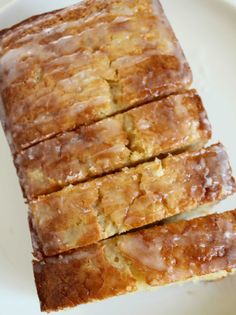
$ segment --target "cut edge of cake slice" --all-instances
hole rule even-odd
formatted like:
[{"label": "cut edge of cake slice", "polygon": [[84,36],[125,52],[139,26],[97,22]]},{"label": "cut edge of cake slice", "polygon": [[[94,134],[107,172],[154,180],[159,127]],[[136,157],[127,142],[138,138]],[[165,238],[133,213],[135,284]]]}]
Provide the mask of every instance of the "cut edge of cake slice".
[{"label": "cut edge of cake slice", "polygon": [[34,261],[33,264],[35,280],[42,311],[55,311],[85,303],[97,301],[131,292],[178,283],[182,283],[191,280],[213,280],[234,273],[236,266],[236,210],[220,214],[216,214],[188,221],[184,221],[146,229],[120,236],[65,254],[54,257],[48,257],[41,261]]},{"label": "cut edge of cake slice", "polygon": [[211,127],[200,97],[194,89],[181,94],[173,95],[156,102],[149,103],[90,125],[71,132],[67,132],[38,144],[18,154],[15,159],[15,163],[23,192],[28,201],[40,196],[51,193],[71,184],[75,184],[96,177],[138,164],[159,156],[188,150],[199,149],[204,146],[211,137]]},{"label": "cut edge of cake slice", "polygon": [[182,213],[193,210],[200,206],[204,206],[218,202],[235,192],[236,188],[234,180],[226,151],[220,143],[195,152],[186,152],[175,156],[171,155],[164,159],[142,164],[132,168],[127,168],[120,172],[74,186],[69,186],[60,191],[37,199],[29,203],[30,210],[29,215],[31,222],[31,230],[38,238],[38,245],[34,242],[35,255],[39,257],[43,255],[50,256],[94,243],[112,236],[116,234],[120,234],[173,216]]},{"label": "cut edge of cake slice", "polygon": [[114,114],[170,94],[182,91],[188,88],[192,81],[191,71],[180,46],[158,0],[141,0],[129,2],[125,1],[89,0],[70,7],[31,18],[7,30],[0,32],[0,54],[1,70],[0,92],[2,99],[1,119],[13,154],[61,133],[97,121]]}]

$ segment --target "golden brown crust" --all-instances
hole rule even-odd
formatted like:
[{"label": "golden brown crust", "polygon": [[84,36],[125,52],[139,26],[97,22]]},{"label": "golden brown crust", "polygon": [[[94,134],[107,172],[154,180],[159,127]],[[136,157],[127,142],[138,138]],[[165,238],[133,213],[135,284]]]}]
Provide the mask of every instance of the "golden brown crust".
[{"label": "golden brown crust", "polygon": [[133,291],[146,286],[160,286],[223,271],[230,272],[236,268],[236,210],[222,214],[213,215],[193,220],[156,227],[117,237],[76,251],[59,257],[47,258],[43,261],[39,262],[34,261],[34,269],[35,279],[42,310],[47,311],[59,310],[68,307],[103,299]]},{"label": "golden brown crust", "polygon": [[35,231],[41,243],[44,254],[49,256],[78,247],[88,245],[116,234],[149,224],[186,211],[192,210],[201,205],[219,201],[235,192],[235,185],[227,155],[222,145],[218,144],[197,152],[189,152],[174,156],[170,156],[162,160],[146,163],[130,169],[124,169],[123,171],[74,186],[68,187],[60,191],[38,199],[30,203],[30,213]]},{"label": "golden brown crust", "polygon": [[181,91],[191,83],[191,72],[178,43],[158,1],[146,0],[131,1],[119,0],[108,1],[102,0],[90,0],[74,6],[55,12],[32,18],[8,30],[2,32],[0,36],[0,92],[3,101],[2,120],[13,152],[23,149],[66,130],[70,130],[76,127],[96,121],[110,115],[134,106],[174,92]]},{"label": "golden brown crust", "polygon": [[171,96],[157,102],[150,103],[96,123],[89,126],[85,126],[75,131],[65,133],[52,139],[47,140],[18,154],[15,161],[22,188],[28,201],[40,195],[50,193],[70,184],[74,184],[105,173],[111,172],[149,159],[153,157],[172,152],[179,152],[189,148],[194,149],[203,147],[211,136],[211,128],[200,98],[194,90],[183,94]]}]

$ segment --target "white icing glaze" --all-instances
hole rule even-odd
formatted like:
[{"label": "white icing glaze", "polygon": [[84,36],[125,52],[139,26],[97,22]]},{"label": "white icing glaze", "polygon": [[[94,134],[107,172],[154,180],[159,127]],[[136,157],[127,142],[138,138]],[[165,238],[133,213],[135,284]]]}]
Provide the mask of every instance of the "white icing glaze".
[{"label": "white icing glaze", "polygon": [[[55,14],[53,11],[50,15],[50,13],[46,15],[40,16],[35,20],[32,22],[26,21],[28,22],[16,28],[16,34],[18,34],[22,36],[22,32],[32,28],[35,27],[39,26],[44,22],[49,22],[55,19],[55,15],[57,17],[66,17],[70,11],[72,11],[78,8],[80,8],[82,3],[78,3],[80,4],[73,5],[64,9],[61,10]],[[91,22],[93,19],[105,17],[108,13],[101,11],[99,12],[94,12],[92,13],[88,16],[81,19],[77,19],[76,21],[65,22],[65,23],[62,22],[53,26],[54,27],[47,27],[40,32],[36,32],[36,34],[38,33],[44,35],[50,35],[54,34],[55,27],[57,27],[59,32],[63,32],[67,27],[68,23],[72,26],[74,26],[74,22],[77,26],[79,22],[80,24],[78,25]],[[15,33],[7,32],[7,34],[1,38],[1,42],[4,44],[8,41],[10,41],[15,35]],[[30,34],[22,37],[24,38],[29,36],[29,40],[33,39],[32,38]],[[21,39],[21,38],[17,40],[18,43]]]},{"label": "white icing glaze", "polygon": [[[5,79],[5,84],[8,85],[18,77],[16,76],[22,72],[18,71],[22,66],[24,69],[24,63],[20,62],[22,58],[30,57],[37,58],[40,62],[44,62],[48,60],[57,58],[62,55],[72,54],[81,47],[80,38],[83,38],[84,34],[89,37],[88,32],[96,32],[97,35],[101,33],[101,37],[105,37],[104,34],[108,32],[109,27],[113,27],[113,24],[118,24],[122,22],[116,18],[112,23],[103,23],[97,24],[94,28],[84,29],[81,33],[61,36],[56,40],[45,45],[40,44],[40,41],[46,37],[56,34],[62,34],[69,29],[80,26],[84,21],[79,20],[56,25],[48,29],[44,29],[39,33],[27,35],[15,43],[26,41],[24,45],[19,48],[11,49],[2,56],[1,62],[3,69],[3,74],[10,70],[11,73],[4,75]],[[163,37],[165,37],[165,40],[171,43],[171,40],[164,24],[158,25],[160,33],[166,32]],[[165,53],[174,53],[173,49],[165,51]],[[127,21],[127,16],[126,18],[121,21],[123,22]],[[27,64],[27,60],[25,60],[25,68]],[[162,37],[159,41],[163,41]],[[150,31],[150,28],[145,31]],[[129,40],[128,36],[127,40]]]},{"label": "white icing glaze", "polygon": [[162,236],[154,238],[151,243],[144,240],[142,235],[138,234],[131,235],[131,234],[127,237],[118,242],[120,248],[122,252],[132,259],[141,263],[142,265],[155,270],[162,271],[167,270],[167,265],[161,253],[163,246],[163,240]]},{"label": "white icing glaze", "polygon": [[[186,159],[186,154],[166,158],[163,163],[159,160],[141,165],[136,168],[127,169],[122,172],[114,174],[75,186],[70,186],[57,193],[47,196],[33,203],[34,207],[33,215],[43,235],[48,229],[48,222],[59,222],[63,217],[65,230],[58,233],[57,228],[52,226],[50,233],[59,241],[52,241],[45,245],[52,247],[62,244],[62,249],[67,246],[71,248],[81,238],[77,230],[75,234],[74,223],[81,221],[81,232],[92,224],[82,218],[89,213],[94,214],[96,219],[98,213],[106,217],[105,232],[107,232],[106,227],[112,222],[119,232],[154,222],[183,211],[191,210],[200,204],[219,200],[225,196],[224,188],[219,188],[209,196],[205,196],[205,189],[209,188],[201,180],[198,187],[200,193],[191,195],[191,180],[196,181],[190,177],[186,181],[186,174],[181,174],[186,168],[181,169],[182,164],[186,166],[188,159],[193,160],[189,152]],[[122,247],[128,254],[133,248],[135,252],[141,253],[144,248],[147,255],[143,257],[142,263],[151,268],[164,268],[164,262],[159,256],[162,252],[162,242],[165,238],[159,237],[157,242],[153,243],[145,242],[142,236],[138,236],[138,240],[132,240]],[[198,246],[203,249],[212,243],[211,234],[207,231],[199,231],[196,225],[192,224],[192,230],[183,232],[180,236],[175,234],[166,241],[174,246],[187,246],[190,239],[193,246]],[[218,219],[217,223],[220,233],[219,243],[213,249],[217,255],[223,251],[221,239],[224,235],[224,244],[231,243],[235,233],[233,223]],[[204,174],[210,174],[206,164],[214,165],[214,171],[210,176],[221,176],[214,164],[214,147],[201,151],[205,157],[206,163],[198,162],[208,170],[198,169],[200,177],[204,178]],[[175,162],[179,158],[178,163],[171,164],[170,159]],[[155,251],[159,255],[150,258]],[[176,173],[180,178],[175,179]],[[191,155],[196,156],[196,152]]]},{"label": "white icing glaze", "polygon": [[[134,102],[139,101],[138,91],[142,89],[151,95],[155,95],[155,89],[159,90],[159,85],[155,81],[155,69],[150,68],[149,73],[143,75],[136,93],[131,70],[130,77],[130,83],[126,80],[127,76],[123,70],[127,67],[136,66],[143,61],[152,62],[151,56],[171,55],[179,57],[180,70],[173,74],[173,81],[178,76],[182,77],[182,71],[185,64],[185,60],[180,48],[173,39],[173,35],[158,3],[150,1],[144,4],[140,1],[127,3],[123,0],[117,4],[115,2],[106,6],[101,12],[93,12],[88,16],[65,22],[60,21],[51,26],[40,27],[40,23],[52,21],[53,14],[46,15],[33,22],[29,22],[12,32],[7,32],[0,41],[2,45],[0,62],[1,74],[3,81],[0,87],[2,93],[7,88],[13,89],[22,88],[23,93],[15,93],[15,98],[7,104],[9,125],[14,139],[20,139],[24,148],[32,143],[38,142],[46,138],[65,130],[72,129],[83,124],[96,120],[119,111],[122,106],[128,107]],[[104,103],[98,103],[106,109],[100,113],[99,108],[90,121],[79,120],[75,115],[82,116],[84,111],[95,111],[97,104],[93,99],[93,92],[98,93],[102,89],[100,96],[105,96]],[[70,11],[82,6],[78,5],[61,11],[54,16],[61,17],[66,16]],[[18,32],[20,34],[13,43],[9,42]],[[128,98],[127,104],[123,105],[123,96]],[[56,115],[56,128],[51,127]],[[32,139],[24,136],[24,132],[32,135]],[[25,84],[34,86],[27,90]],[[28,29],[33,29],[32,33],[27,34]],[[128,84],[128,95],[125,89]],[[144,14],[140,14],[140,10],[144,10]],[[117,83],[113,90],[113,82]],[[83,70],[86,75],[82,76]]]},{"label": "white icing glaze", "polygon": [[149,121],[148,120],[140,119],[138,123],[138,127],[142,130],[150,129],[151,125]]},{"label": "white icing glaze", "polygon": [[[8,50],[1,58],[2,74],[4,78],[4,83],[3,88],[9,85],[16,80],[33,60],[37,60],[41,65],[59,57],[61,58],[66,55],[75,56],[76,58],[76,52],[85,45],[87,50],[94,49],[89,45],[94,45],[97,40],[100,44],[102,39],[105,41],[113,41],[109,34],[109,29],[122,22],[102,23],[98,24],[94,27],[90,27],[77,34],[61,35],[57,40],[51,41],[47,44],[40,44],[41,40],[45,39],[46,35],[62,34],[68,29],[81,25],[81,21],[79,19],[78,21],[68,22],[58,26],[56,24],[53,28],[44,30],[36,34],[26,35],[27,43],[22,43],[24,37],[20,39],[22,45],[18,48]],[[104,48],[109,54],[110,48],[104,46]],[[129,41],[129,35],[127,38],[123,38],[122,41],[124,40]],[[85,40],[89,42],[86,45],[83,41]],[[160,25],[163,29],[164,32],[165,26]],[[72,61],[77,63],[77,58]],[[99,36],[96,40],[95,34]],[[146,30],[150,32],[150,29]],[[160,30],[161,34],[162,30]]]}]

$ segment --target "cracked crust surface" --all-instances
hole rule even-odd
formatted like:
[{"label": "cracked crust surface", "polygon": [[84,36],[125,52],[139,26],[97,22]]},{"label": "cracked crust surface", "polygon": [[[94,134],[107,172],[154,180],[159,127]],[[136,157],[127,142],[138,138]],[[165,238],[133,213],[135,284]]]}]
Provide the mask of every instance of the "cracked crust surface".
[{"label": "cracked crust surface", "polygon": [[[162,160],[157,159],[153,162],[142,164],[134,168],[126,169],[120,172],[74,186],[70,186],[58,192],[39,198],[29,204],[33,230],[36,234],[43,252],[47,257],[64,251],[94,243],[102,239],[146,225],[180,213],[194,209],[199,206],[219,201],[235,192],[235,185],[227,155],[222,145],[218,144],[196,152],[189,152],[174,156],[170,156]],[[37,246],[35,250],[37,256]]]},{"label": "cracked crust surface", "polygon": [[160,286],[183,281],[224,271],[224,275],[233,271],[236,267],[236,211],[227,212],[187,221],[179,222],[152,228],[124,235],[98,243],[58,257],[47,258],[40,262],[34,261],[34,271],[35,279],[42,310],[47,311],[57,310],[114,296],[149,287]]},{"label": "cracked crust surface", "polygon": [[185,89],[191,82],[191,73],[182,51],[165,16],[158,0],[140,0],[136,1],[114,0],[109,1],[101,0],[88,0],[74,6],[58,11],[31,18],[24,22],[0,33],[0,93],[3,101],[1,118],[13,152],[18,152],[36,143],[66,130],[71,130],[79,126],[90,123],[137,105],[171,93]]},{"label": "cracked crust surface", "polygon": [[89,126],[85,126],[75,131],[66,133],[38,144],[17,155],[15,162],[23,191],[28,200],[32,199],[40,195],[59,190],[65,186],[87,180],[90,178],[117,170],[127,166],[131,166],[159,155],[203,147],[211,136],[211,128],[200,98],[195,91],[190,91],[183,94],[170,96],[160,101],[147,104],[124,113],[103,120]]}]

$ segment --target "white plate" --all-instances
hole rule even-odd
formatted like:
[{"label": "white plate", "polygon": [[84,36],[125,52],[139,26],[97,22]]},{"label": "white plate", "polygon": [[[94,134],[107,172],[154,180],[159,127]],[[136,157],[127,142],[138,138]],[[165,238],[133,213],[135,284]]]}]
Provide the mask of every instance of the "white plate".
[{"label": "white plate", "polygon": [[[213,128],[215,141],[221,140],[227,147],[231,160],[233,169],[236,170],[236,148],[235,144],[236,128],[236,0],[162,0],[166,12],[184,49],[193,70],[195,82],[194,86],[198,89],[204,100]],[[35,315],[40,314],[38,301],[34,285],[31,264],[31,246],[27,223],[27,209],[23,201],[8,146],[1,128],[0,129],[0,157],[1,161],[0,172],[0,314],[9,315]],[[158,315],[235,315],[235,295],[236,277],[231,277],[224,280],[211,283],[189,284],[182,286],[173,286],[160,289],[154,292],[142,292],[112,299],[103,302],[82,306],[76,309],[65,311],[60,314],[95,315]],[[65,6],[76,2],[76,0],[42,0],[38,1],[28,0],[0,0],[0,28],[8,26],[32,15]],[[236,197],[232,197],[218,205],[216,210],[228,210],[236,207]]]}]

